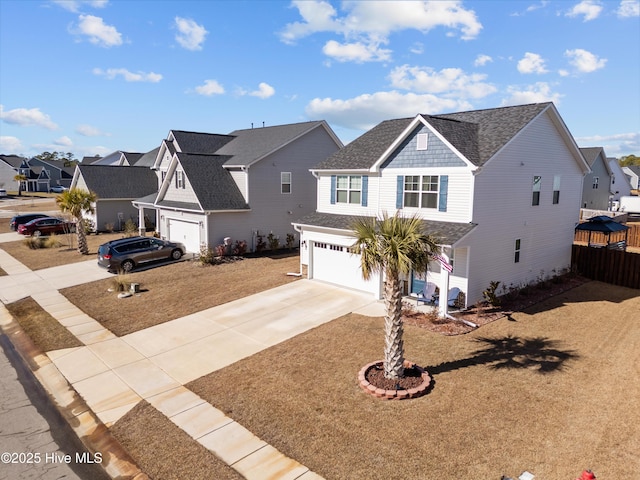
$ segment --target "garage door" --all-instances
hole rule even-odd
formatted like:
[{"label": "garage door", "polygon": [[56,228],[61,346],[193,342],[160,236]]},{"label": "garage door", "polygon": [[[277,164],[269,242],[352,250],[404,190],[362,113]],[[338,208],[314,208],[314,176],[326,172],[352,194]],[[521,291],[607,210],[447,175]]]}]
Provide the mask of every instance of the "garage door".
[{"label": "garage door", "polygon": [[200,239],[199,224],[176,219],[169,219],[168,237],[170,241],[180,242],[184,244],[188,252],[198,253],[200,249]]},{"label": "garage door", "polygon": [[321,242],[313,242],[313,278],[354,289],[368,292],[378,295],[379,276],[375,274],[366,282],[362,277],[362,271],[360,265],[360,256],[351,254],[347,247]]}]

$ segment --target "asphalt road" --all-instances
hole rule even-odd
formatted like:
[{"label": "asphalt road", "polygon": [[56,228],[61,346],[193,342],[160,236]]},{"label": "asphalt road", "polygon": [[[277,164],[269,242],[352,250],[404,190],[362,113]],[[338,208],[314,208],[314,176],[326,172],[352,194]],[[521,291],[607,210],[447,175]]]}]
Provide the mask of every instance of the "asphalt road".
[{"label": "asphalt road", "polygon": [[58,411],[50,402],[46,393],[14,349],[5,334],[0,335],[0,479],[19,480],[28,479],[56,480],[61,479],[108,480],[109,476],[94,462],[100,458],[90,455]]}]

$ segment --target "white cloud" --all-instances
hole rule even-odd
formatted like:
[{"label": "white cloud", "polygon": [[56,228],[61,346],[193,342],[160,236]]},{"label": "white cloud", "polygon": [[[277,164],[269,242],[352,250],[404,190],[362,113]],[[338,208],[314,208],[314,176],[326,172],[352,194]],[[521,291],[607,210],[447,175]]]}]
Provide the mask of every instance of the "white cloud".
[{"label": "white cloud", "polygon": [[432,93],[443,94],[448,97],[467,98],[481,98],[494,93],[497,89],[492,85],[483,81],[488,77],[483,74],[468,74],[457,68],[446,68],[436,72],[433,68],[404,65],[392,70],[389,76],[392,87],[422,93]]},{"label": "white cloud", "polygon": [[551,91],[551,86],[545,82],[537,82],[537,83],[523,87],[513,86],[508,86],[507,91],[510,96],[502,101],[501,105],[506,106],[523,104],[538,103],[551,101],[558,105],[563,95]]},{"label": "white cloud", "polygon": [[179,45],[188,50],[195,51],[202,50],[202,46],[208,33],[208,32],[202,25],[198,25],[194,20],[180,17],[175,17],[175,26],[178,30],[178,34],[176,34],[175,38]]},{"label": "white cloud", "polygon": [[566,13],[566,16],[572,17],[583,16],[583,21],[585,22],[596,19],[600,14],[602,12],[603,8],[599,1],[591,0],[584,0],[574,6],[571,10]]},{"label": "white cloud", "polygon": [[157,74],[153,72],[146,73],[144,72],[139,72],[135,73],[123,68],[112,68],[105,70],[98,68],[94,68],[92,71],[93,75],[102,76],[110,80],[114,79],[120,75],[126,82],[144,82],[157,83],[161,81],[163,77],[161,74]]},{"label": "white cloud", "polygon": [[94,8],[104,8],[108,4],[108,0],[53,0],[53,3],[58,5],[66,10],[77,13],[82,5],[87,5]]},{"label": "white cloud", "polygon": [[424,53],[424,44],[420,42],[415,42],[409,49],[411,53],[416,54],[420,54]]},{"label": "white cloud", "polygon": [[622,0],[617,11],[617,16],[621,18],[640,17],[640,1],[636,0]]},{"label": "white cloud", "polygon": [[379,45],[388,43],[389,36],[395,32],[411,29],[426,33],[437,27],[448,28],[450,32],[459,32],[461,38],[467,40],[475,38],[482,28],[474,11],[465,9],[460,1],[419,2],[415,1],[345,1],[341,5],[345,14],[341,17],[333,6],[326,1],[318,0],[309,1],[295,0],[292,5],[298,9],[303,21],[287,24],[280,34],[281,41],[291,44],[301,38],[320,32],[328,32],[344,36],[345,40],[342,44],[333,40],[324,45],[325,54],[332,54],[344,61],[387,61],[390,57],[392,51],[378,49]]},{"label": "white cloud", "polygon": [[349,99],[344,100],[328,98],[314,98],[304,110],[309,118],[321,118],[326,120],[331,124],[335,124],[346,128],[364,130],[370,129],[382,120],[401,117],[412,117],[419,113],[428,113],[433,114],[448,111],[464,110],[471,108],[470,104],[462,100],[440,98],[430,94],[402,93],[395,91],[377,92],[373,94],[365,94]]},{"label": "white cloud", "polygon": [[590,73],[604,67],[608,59],[602,59],[590,52],[583,49],[565,50],[565,56],[569,58],[569,63],[576,68],[579,73]]},{"label": "white cloud", "polygon": [[68,147],[73,146],[73,141],[67,136],[63,136],[58,139],[54,140],[54,144],[60,146]]},{"label": "white cloud", "polygon": [[388,61],[391,57],[391,50],[379,48],[379,45],[375,43],[364,44],[360,42],[342,44],[334,40],[329,40],[323,48],[323,53],[328,56],[340,62],[345,62],[352,61],[358,63],[373,61]]},{"label": "white cloud", "polygon": [[34,108],[30,109],[20,108],[7,111],[4,111],[3,105],[0,105],[0,119],[4,120],[6,123],[24,126],[39,126],[51,130],[57,129],[58,127],[50,118],[47,114],[42,113],[39,108]]},{"label": "white cloud", "polygon": [[487,64],[488,63],[493,62],[493,60],[491,56],[485,54],[481,54],[476,57],[476,58],[474,62],[474,66],[483,66]]},{"label": "white cloud", "polygon": [[517,66],[518,72],[525,74],[529,74],[533,73],[540,74],[547,73],[548,70],[545,67],[545,60],[538,54],[526,52],[524,57],[518,62]]},{"label": "white cloud", "polygon": [[204,85],[199,86],[195,88],[195,92],[200,95],[206,96],[210,96],[218,94],[222,94],[225,93],[223,86],[215,80],[205,80]]},{"label": "white cloud", "polygon": [[75,132],[83,136],[91,137],[98,136],[110,136],[110,134],[103,132],[97,128],[90,125],[85,124],[81,124],[76,127]]},{"label": "white cloud", "polygon": [[120,46],[123,42],[121,35],[114,26],[107,25],[104,23],[102,18],[91,15],[80,15],[77,28],[72,29],[72,33],[83,35],[86,35],[91,43],[104,47]]},{"label": "white cloud", "polygon": [[632,154],[637,155],[637,152],[640,151],[640,132],[636,132],[634,133],[626,133],[607,135],[599,135],[576,137],[575,139],[578,144],[583,146],[592,145],[602,146],[608,155],[617,154],[615,155],[622,156]]},{"label": "white cloud", "polygon": [[14,154],[24,150],[20,140],[16,137],[10,136],[0,136],[0,151],[4,152],[8,154]]},{"label": "white cloud", "polygon": [[254,96],[263,99],[269,98],[275,94],[275,89],[270,85],[264,82],[261,82],[258,89],[249,93],[250,96]]}]

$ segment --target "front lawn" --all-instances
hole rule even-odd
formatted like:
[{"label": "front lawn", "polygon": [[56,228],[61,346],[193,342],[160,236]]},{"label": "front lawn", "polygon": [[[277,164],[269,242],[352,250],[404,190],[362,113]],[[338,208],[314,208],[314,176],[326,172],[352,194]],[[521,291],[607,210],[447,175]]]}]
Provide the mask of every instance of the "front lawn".
[{"label": "front lawn", "polygon": [[367,363],[383,357],[383,320],[350,314],[188,384],[187,387],[276,448],[328,479],[365,478],[369,479],[410,478],[449,480],[465,478],[498,479],[502,475],[517,478],[525,469],[541,479],[575,479],[583,469],[592,468],[599,478],[633,478],[640,469],[640,352],[639,291],[596,282],[590,282],[463,336],[444,336],[413,326],[405,326],[406,357],[429,369],[436,383],[427,397],[400,402],[376,400],[362,392],[355,381],[358,370]]},{"label": "front lawn", "polygon": [[288,276],[286,272],[296,272],[300,269],[298,254],[272,257],[247,258],[231,263],[202,267],[198,261],[186,261],[128,274],[129,281],[140,284],[141,294],[122,299],[117,298],[117,293],[109,291],[116,277],[60,290],[70,301],[116,335],[121,336],[272,288],[298,279],[298,277]]}]

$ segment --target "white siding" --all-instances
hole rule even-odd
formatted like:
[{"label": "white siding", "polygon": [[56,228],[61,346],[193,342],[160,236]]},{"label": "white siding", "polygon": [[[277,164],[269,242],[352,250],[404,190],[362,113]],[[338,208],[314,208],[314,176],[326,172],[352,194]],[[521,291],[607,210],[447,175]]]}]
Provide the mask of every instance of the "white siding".
[{"label": "white siding", "polygon": [[[508,287],[511,283],[515,286],[536,281],[537,277],[550,275],[569,266],[575,224],[578,219],[583,175],[570,150],[548,116],[544,115],[524,129],[503,151],[484,166],[475,183],[473,222],[479,224],[459,246],[469,246],[469,283],[468,300],[472,303],[482,298],[481,292],[488,286],[490,281],[500,281]],[[532,184],[534,176],[542,176],[542,183],[539,206],[532,206]],[[561,174],[560,203],[553,205],[553,177]],[[521,239],[520,263],[514,263],[515,239]]]},{"label": "white siding", "polygon": [[[372,175],[368,175],[368,183],[367,206],[365,207],[358,204],[353,204],[339,203],[331,204],[331,174],[322,174],[318,180],[318,186],[317,209],[318,212],[348,215],[375,216],[378,211],[380,177]],[[348,175],[361,175],[353,173]]]},{"label": "white siding", "polygon": [[230,173],[238,188],[247,202],[249,201],[247,194],[247,174],[245,171],[237,170],[229,170],[229,174]]},{"label": "white siding", "polygon": [[178,164],[176,169],[174,169],[169,182],[167,190],[163,198],[163,200],[175,201],[191,203],[199,203],[196,195],[186,175],[183,171],[182,174],[185,188],[176,188],[176,171],[182,171],[182,167]]}]

